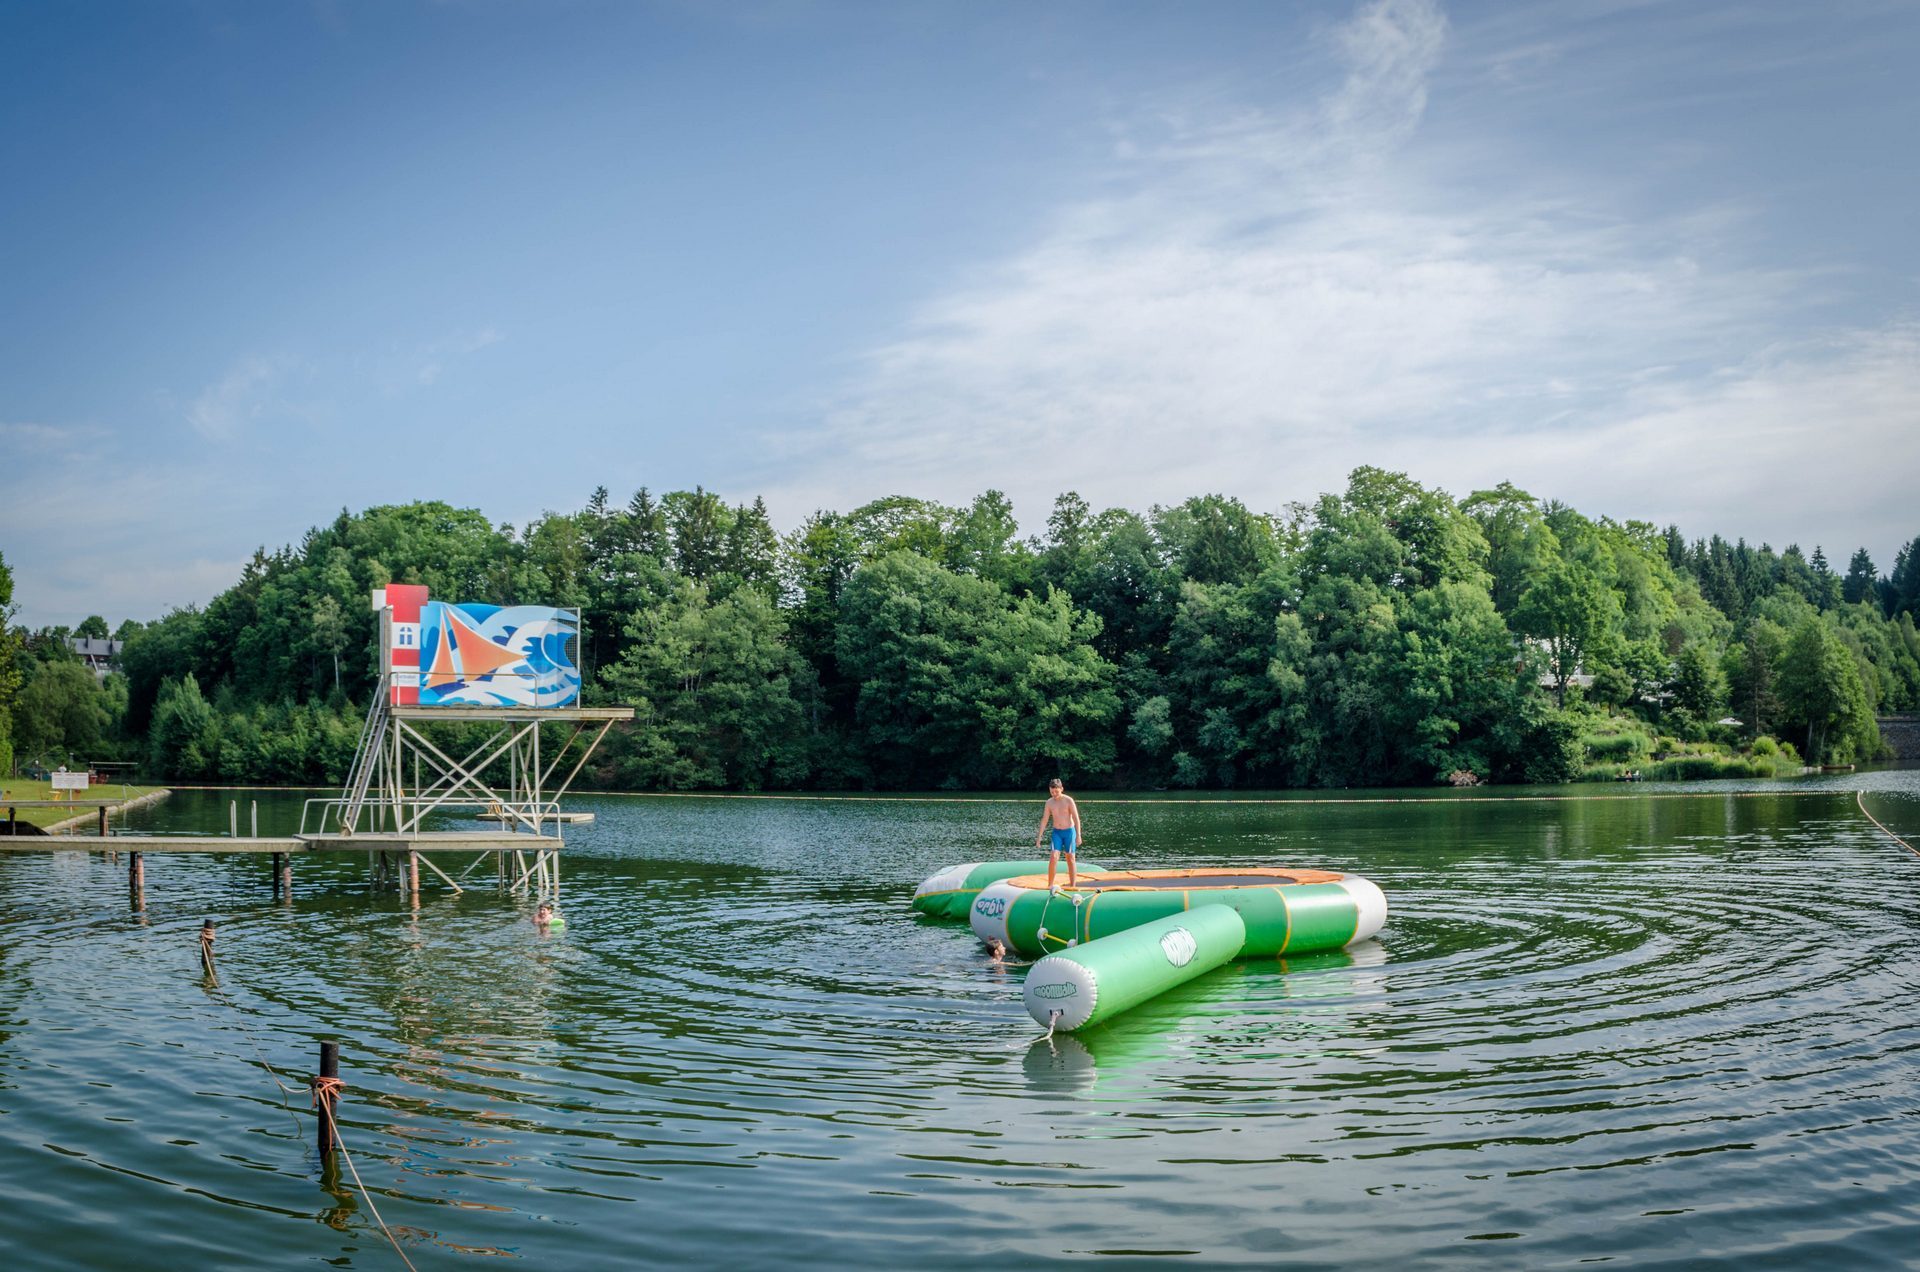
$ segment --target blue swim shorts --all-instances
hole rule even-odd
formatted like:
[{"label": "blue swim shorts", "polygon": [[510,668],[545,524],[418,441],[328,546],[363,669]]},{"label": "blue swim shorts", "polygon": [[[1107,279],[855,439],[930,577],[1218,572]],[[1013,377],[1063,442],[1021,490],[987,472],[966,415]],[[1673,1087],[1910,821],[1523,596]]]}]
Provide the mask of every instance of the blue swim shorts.
[{"label": "blue swim shorts", "polygon": [[1077,841],[1075,832],[1072,828],[1056,829],[1051,830],[1051,847],[1053,852],[1063,852],[1070,855],[1075,852]]}]

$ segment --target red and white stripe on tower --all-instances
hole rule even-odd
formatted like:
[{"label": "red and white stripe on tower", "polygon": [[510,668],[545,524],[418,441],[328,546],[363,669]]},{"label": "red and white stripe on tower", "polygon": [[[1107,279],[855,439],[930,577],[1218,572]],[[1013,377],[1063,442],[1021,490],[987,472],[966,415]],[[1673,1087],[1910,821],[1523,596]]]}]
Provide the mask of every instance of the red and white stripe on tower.
[{"label": "red and white stripe on tower", "polygon": [[392,672],[391,704],[396,705],[418,705],[421,679],[421,626],[422,610],[429,597],[429,588],[423,585],[389,584],[385,589],[385,598],[391,610],[389,660]]}]

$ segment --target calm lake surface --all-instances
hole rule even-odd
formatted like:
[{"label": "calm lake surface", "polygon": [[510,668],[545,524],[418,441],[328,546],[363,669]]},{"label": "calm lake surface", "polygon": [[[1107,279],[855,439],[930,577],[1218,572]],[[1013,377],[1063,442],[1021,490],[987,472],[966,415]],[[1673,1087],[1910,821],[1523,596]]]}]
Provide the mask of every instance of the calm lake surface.
[{"label": "calm lake surface", "polygon": [[[304,1091],[283,1097],[260,1058],[301,1086],[323,1036],[342,1041],[345,1139],[380,1210],[420,1268],[526,1267],[1133,1264],[1778,1266],[1912,1267],[1920,1236],[1920,861],[1864,819],[1854,799],[1920,847],[1920,770],[1895,770],[1791,783],[1553,790],[1572,799],[1233,803],[1083,797],[1089,859],[1111,865],[1297,864],[1356,870],[1383,886],[1393,910],[1380,940],[1345,953],[1231,966],[1090,1034],[1043,1041],[1018,1001],[1023,969],[991,966],[966,929],[917,919],[905,907],[915,882],[945,864],[1026,855],[1039,803],[582,798],[599,823],[570,832],[561,933],[537,934],[527,901],[482,887],[454,897],[433,880],[418,909],[368,889],[365,858],[298,859],[291,903],[272,900],[266,857],[148,857],[144,912],[130,909],[125,866],[78,854],[0,858],[0,1268],[400,1266],[350,1183],[322,1173]],[[185,792],[135,817],[146,831],[224,829],[229,792]],[[242,826],[257,798],[263,834],[292,831],[301,796],[240,792]],[[223,991],[202,985],[195,934],[216,920]]]}]

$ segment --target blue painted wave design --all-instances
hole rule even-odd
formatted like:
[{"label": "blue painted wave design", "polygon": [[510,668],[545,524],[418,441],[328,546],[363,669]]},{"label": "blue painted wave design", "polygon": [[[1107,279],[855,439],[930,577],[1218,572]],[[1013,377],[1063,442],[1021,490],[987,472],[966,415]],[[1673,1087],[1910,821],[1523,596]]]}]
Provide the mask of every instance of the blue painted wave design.
[{"label": "blue painted wave design", "polygon": [[571,645],[578,637],[578,624],[572,611],[540,606],[503,606],[429,602],[422,611],[421,667],[424,673],[432,667],[441,645],[453,639],[446,625],[453,620],[448,612],[457,610],[457,619],[493,644],[521,655],[522,661],[486,674],[433,687],[422,684],[419,695],[421,705],[562,707],[578,703],[582,678],[571,657]]}]

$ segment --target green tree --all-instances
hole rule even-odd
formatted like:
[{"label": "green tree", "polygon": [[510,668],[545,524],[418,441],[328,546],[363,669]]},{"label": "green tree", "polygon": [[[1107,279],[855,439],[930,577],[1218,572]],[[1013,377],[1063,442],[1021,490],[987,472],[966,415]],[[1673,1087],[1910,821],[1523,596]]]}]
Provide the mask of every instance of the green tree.
[{"label": "green tree", "polygon": [[1514,630],[1541,642],[1547,656],[1547,670],[1553,681],[1556,703],[1564,707],[1567,687],[1589,657],[1605,646],[1609,633],[1609,620],[1613,611],[1611,595],[1598,575],[1584,563],[1555,556],[1545,563],[1524,592],[1512,616]]},{"label": "green tree", "polygon": [[312,648],[330,659],[335,691],[340,691],[340,656],[347,646],[349,635],[343,607],[333,595],[324,593],[311,602],[308,632]]},{"label": "green tree", "polygon": [[895,786],[1024,784],[1053,771],[1095,777],[1113,764],[1112,728],[1120,707],[1111,685],[1113,670],[1091,647],[1098,620],[1074,608],[1063,592],[1012,601],[991,582],[952,572],[914,553],[898,551],[858,569],[844,590],[837,632],[837,663],[846,681],[859,686],[852,708],[874,773],[885,784]]},{"label": "green tree", "polygon": [[1282,762],[1287,719],[1270,668],[1279,651],[1276,618],[1292,602],[1294,586],[1290,572],[1277,565],[1244,584],[1184,582],[1168,642],[1166,684],[1174,705],[1173,728],[1178,749],[1172,759],[1181,785],[1233,785],[1248,777],[1271,773]]},{"label": "green tree", "polygon": [[148,771],[164,778],[200,779],[220,776],[220,729],[212,706],[206,701],[195,678],[190,673],[179,681],[168,681],[160,688],[148,734]]},{"label": "green tree", "polygon": [[1674,705],[1687,711],[1698,721],[1711,721],[1719,716],[1725,701],[1725,683],[1717,661],[1699,643],[1689,643],[1683,647],[1675,660],[1672,687]]},{"label": "green tree", "polygon": [[18,696],[14,736],[20,750],[29,756],[84,760],[96,755],[111,722],[99,678],[83,664],[69,658],[35,664]]},{"label": "green tree", "polygon": [[1862,546],[1853,554],[1846,574],[1842,583],[1842,599],[1847,605],[1876,602],[1877,572],[1868,551]]},{"label": "green tree", "polygon": [[105,619],[98,615],[89,615],[74,630],[74,636],[82,638],[109,639],[109,629]]},{"label": "green tree", "polygon": [[1779,667],[1778,689],[1785,726],[1805,732],[1804,754],[1809,763],[1841,762],[1871,755],[1878,745],[1878,734],[1856,661],[1824,621],[1810,616],[1795,629],[1789,639]]},{"label": "green tree", "polygon": [[806,755],[800,708],[793,695],[793,681],[801,663],[783,641],[784,625],[770,598],[755,588],[740,588],[715,603],[704,584],[683,580],[663,602],[633,615],[630,627],[631,644],[604,680],[611,693],[637,707],[633,730],[619,746],[618,770],[626,781],[646,787],[675,789],[792,785],[804,775]]},{"label": "green tree", "polygon": [[1492,602],[1503,615],[1511,613],[1546,560],[1558,555],[1558,541],[1546,523],[1537,498],[1505,482],[1492,490],[1477,491],[1461,504],[1462,510],[1476,520],[1487,543]]},{"label": "green tree", "polygon": [[1181,578],[1204,584],[1243,583],[1278,561],[1279,545],[1271,521],[1252,513],[1239,501],[1219,494],[1191,498],[1171,508],[1154,508],[1152,527],[1167,561]]},{"label": "green tree", "polygon": [[1813,594],[1810,598],[1822,612],[1832,610],[1842,602],[1844,594],[1844,584],[1831,568],[1821,546],[1817,545],[1808,565],[1813,577]]},{"label": "green tree", "polygon": [[13,607],[13,579],[2,552],[0,555],[0,776],[13,772],[14,753],[13,742],[13,710],[21,678],[18,662],[19,640],[12,627]]},{"label": "green tree", "polygon": [[1741,642],[1729,649],[1723,661],[1724,676],[1732,709],[1744,716],[1749,736],[1772,732],[1778,717],[1780,705],[1776,689],[1776,671],[1786,647],[1786,631],[1763,618],[1751,621]]}]

